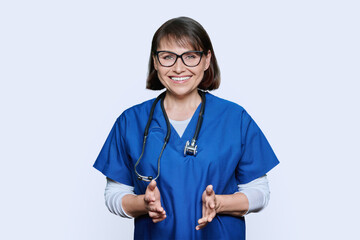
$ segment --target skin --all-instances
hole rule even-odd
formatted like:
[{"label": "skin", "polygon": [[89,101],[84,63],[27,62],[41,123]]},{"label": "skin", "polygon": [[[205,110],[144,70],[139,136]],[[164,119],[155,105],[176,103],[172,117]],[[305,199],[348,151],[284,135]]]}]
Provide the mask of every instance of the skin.
[{"label": "skin", "polygon": [[216,195],[213,189],[213,185],[208,185],[204,191],[202,195],[202,217],[198,221],[198,225],[196,226],[196,230],[200,230],[207,226],[207,224],[211,222],[216,216],[218,214],[225,214],[239,217],[244,215],[248,211],[249,205],[248,200],[245,194],[241,193],[237,193],[228,195]]},{"label": "skin", "polygon": [[[204,75],[204,71],[210,66],[211,52],[209,51],[206,57],[204,54],[200,63],[197,67],[189,67],[183,64],[180,58],[176,62],[172,67],[165,67],[161,66],[156,57],[153,58],[154,66],[158,73],[158,76],[161,82],[165,87],[167,91],[164,103],[165,110],[169,118],[175,120],[184,120],[190,118],[194,113],[197,107],[201,102],[201,98],[198,93],[197,88],[201,81]],[[199,220],[195,230],[201,230],[219,214],[226,214],[236,216],[242,216],[247,212],[249,205],[247,197],[241,193],[237,193],[229,195],[216,195],[212,185],[208,185],[202,195],[202,216]],[[125,195],[122,200],[122,205],[125,212],[132,217],[137,217],[143,215],[148,214],[154,223],[162,221],[166,218],[166,213],[161,204],[161,197],[160,192],[156,185],[156,183],[153,179],[147,187],[145,194],[141,195]],[[193,46],[180,46],[169,39],[162,39],[158,47],[158,51],[170,51],[179,55],[188,51],[194,50]],[[184,81],[174,81],[172,77],[191,77]]]},{"label": "skin", "polygon": [[[156,57],[153,57],[154,67],[157,71],[160,82],[165,86],[167,93],[164,102],[164,107],[169,118],[175,120],[184,120],[190,118],[193,114],[198,106],[201,102],[201,98],[197,91],[197,88],[203,78],[205,70],[210,66],[211,53],[209,50],[207,56],[203,55],[200,63],[195,67],[189,67],[183,64],[180,58],[176,62],[172,67],[165,67],[161,66]],[[188,51],[194,50],[194,48],[190,46],[180,46],[168,39],[162,39],[158,47],[158,51],[170,51],[179,55]],[[173,77],[191,77],[185,81],[175,81],[171,79]]]},{"label": "skin", "polygon": [[160,192],[156,185],[156,181],[152,180],[148,186],[146,190],[145,194],[139,195],[125,195],[122,200],[122,205],[125,212],[129,215],[136,218],[136,217],[147,214],[151,217],[154,223],[160,222],[166,218],[166,213],[161,205],[161,201]]}]

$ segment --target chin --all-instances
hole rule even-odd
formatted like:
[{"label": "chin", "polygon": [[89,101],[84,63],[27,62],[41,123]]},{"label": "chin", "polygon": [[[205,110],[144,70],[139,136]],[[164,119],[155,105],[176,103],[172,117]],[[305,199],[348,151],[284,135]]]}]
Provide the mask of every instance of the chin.
[{"label": "chin", "polygon": [[193,92],[197,92],[197,88],[193,89],[169,89],[167,90],[171,92],[171,94],[172,94],[179,97],[184,97],[193,93]]}]

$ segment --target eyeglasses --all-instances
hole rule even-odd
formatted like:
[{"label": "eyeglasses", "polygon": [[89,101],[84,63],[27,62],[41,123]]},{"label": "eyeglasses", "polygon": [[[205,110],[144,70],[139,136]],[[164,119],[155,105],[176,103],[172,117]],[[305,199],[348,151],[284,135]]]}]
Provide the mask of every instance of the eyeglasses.
[{"label": "eyeglasses", "polygon": [[173,66],[176,62],[179,57],[186,66],[190,67],[194,67],[198,65],[200,63],[202,56],[205,53],[202,51],[191,51],[185,52],[180,55],[178,55],[175,53],[168,51],[157,51],[155,53],[159,62],[161,66],[165,67],[169,67]]}]

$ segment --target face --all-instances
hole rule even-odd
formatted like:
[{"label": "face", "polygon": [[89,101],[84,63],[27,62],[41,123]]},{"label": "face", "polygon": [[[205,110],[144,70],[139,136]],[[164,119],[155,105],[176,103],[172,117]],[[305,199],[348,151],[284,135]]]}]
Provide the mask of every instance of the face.
[{"label": "face", "polygon": [[[193,67],[189,67],[184,64],[180,58],[178,58],[174,65],[170,67],[165,67],[161,65],[156,57],[153,58],[154,66],[158,73],[158,77],[169,93],[175,97],[179,98],[183,98],[189,96],[193,94],[197,94],[197,88],[203,78],[205,70],[210,66],[211,53],[210,50],[206,57],[204,53],[198,66]],[[182,53],[196,50],[189,46],[184,47],[177,45],[177,43],[166,39],[162,39],[158,47],[158,51],[169,51],[181,55]]]}]

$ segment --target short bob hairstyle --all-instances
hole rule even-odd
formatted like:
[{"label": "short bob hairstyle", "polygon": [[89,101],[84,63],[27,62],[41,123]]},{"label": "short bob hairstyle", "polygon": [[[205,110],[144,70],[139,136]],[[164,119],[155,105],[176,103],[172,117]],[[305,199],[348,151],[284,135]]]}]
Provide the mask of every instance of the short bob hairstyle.
[{"label": "short bob hairstyle", "polygon": [[177,17],[169,20],[162,25],[155,33],[153,37],[149,62],[149,69],[146,86],[147,89],[156,90],[160,90],[164,88],[163,84],[159,80],[157,72],[154,67],[154,57],[161,40],[166,39],[170,41],[175,41],[178,45],[183,47],[190,46],[195,49],[192,50],[203,51],[206,56],[210,49],[211,55],[211,60],[209,68],[204,72],[204,76],[198,87],[203,90],[213,90],[218,88],[220,84],[220,72],[210,38],[204,28],[196,21],[187,17]]}]

